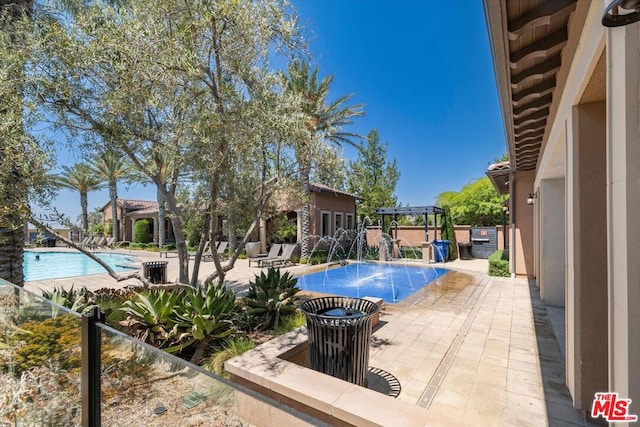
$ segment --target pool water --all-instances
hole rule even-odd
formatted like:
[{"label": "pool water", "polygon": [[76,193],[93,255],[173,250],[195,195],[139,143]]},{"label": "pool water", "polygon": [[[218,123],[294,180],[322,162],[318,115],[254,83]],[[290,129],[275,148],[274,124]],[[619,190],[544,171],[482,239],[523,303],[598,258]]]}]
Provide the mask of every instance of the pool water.
[{"label": "pool water", "polygon": [[[63,252],[49,251],[45,252],[25,251],[23,269],[25,277],[24,281],[32,281],[70,277],[102,273],[106,273],[106,270],[96,262],[84,254],[77,252]],[[103,253],[97,252],[93,253],[103,260],[112,268],[116,271],[127,271],[131,268],[123,267],[122,264],[130,264],[133,258],[122,255],[105,252]],[[35,259],[37,254],[40,259]]]},{"label": "pool water", "polygon": [[396,303],[419,290],[447,272],[447,269],[423,266],[399,265],[372,263],[351,263],[345,266],[305,275],[299,277],[297,284],[300,289],[304,290],[358,298],[367,296],[382,298],[385,302]]}]

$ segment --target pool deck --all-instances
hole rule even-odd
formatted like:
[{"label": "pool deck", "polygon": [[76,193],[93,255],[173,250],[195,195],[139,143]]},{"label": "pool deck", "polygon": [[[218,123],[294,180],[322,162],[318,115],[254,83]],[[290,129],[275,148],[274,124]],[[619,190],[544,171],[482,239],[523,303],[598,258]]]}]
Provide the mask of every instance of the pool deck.
[{"label": "pool deck", "polygon": [[[452,269],[450,273],[398,304],[385,304],[371,342],[370,366],[389,372],[401,382],[401,392],[397,399],[381,395],[389,402],[389,410],[395,407],[413,407],[414,421],[402,425],[454,426],[478,425],[503,426],[588,426],[580,412],[573,408],[565,383],[564,362],[549,316],[534,283],[521,278],[497,278],[486,276],[487,260],[458,261],[445,264],[431,264]],[[27,283],[25,287],[33,291],[61,286],[86,286],[91,289],[106,287],[121,288],[136,281],[117,282],[105,274]],[[226,275],[230,285],[241,292],[261,269],[248,266],[248,260],[238,260],[235,268]],[[374,413],[385,408],[373,408],[366,394],[351,393],[347,405],[357,411]],[[159,254],[141,251],[131,251],[140,261],[160,260]],[[177,257],[168,258],[168,278],[177,277]],[[214,270],[213,262],[201,263],[201,277]],[[296,386],[301,394],[311,385],[301,381]],[[310,267],[294,266],[286,269],[296,273]],[[385,419],[394,420],[392,412]],[[381,425],[394,425],[393,420]]]}]

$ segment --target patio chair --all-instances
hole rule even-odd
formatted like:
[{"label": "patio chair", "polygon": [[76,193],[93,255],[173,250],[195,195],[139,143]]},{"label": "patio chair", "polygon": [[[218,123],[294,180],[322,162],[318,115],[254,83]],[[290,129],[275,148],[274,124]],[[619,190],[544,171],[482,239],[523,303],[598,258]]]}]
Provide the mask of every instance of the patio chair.
[{"label": "patio chair", "polygon": [[92,249],[95,249],[104,247],[107,240],[107,238],[103,236],[102,237],[98,237],[95,243],[92,247]]},{"label": "patio chair", "polygon": [[95,236],[93,237],[89,237],[84,240],[87,240],[86,243],[81,243],[80,246],[84,248],[88,248],[90,249],[94,248],[100,238],[99,236]]},{"label": "patio chair", "polygon": [[83,247],[88,245],[92,238],[91,236],[86,236],[79,244],[78,242],[78,246]]},{"label": "patio chair", "polygon": [[108,237],[106,240],[105,246],[111,248],[109,249],[113,249],[116,242],[116,238],[114,237]]},{"label": "patio chair", "polygon": [[263,261],[277,259],[280,253],[283,244],[273,244],[269,250],[268,254],[258,255],[257,257],[249,258],[249,266],[251,266],[251,262],[256,263],[260,268]]},{"label": "patio chair", "polygon": [[221,259],[226,259],[226,255],[225,252],[228,246],[228,241],[220,241],[218,244],[216,252]]},{"label": "patio chair", "polygon": [[[211,257],[211,254],[209,253],[210,247],[210,241],[207,241],[203,249],[202,254],[202,259],[206,261],[206,257]],[[197,249],[196,251],[192,251],[188,252],[188,257],[191,258],[195,258],[195,257],[197,253]]]},{"label": "patio chair", "polygon": [[265,260],[260,264],[264,267],[266,265],[273,267],[277,265],[282,266],[290,263],[293,255],[294,250],[297,248],[298,244],[285,244],[282,250],[282,254],[274,259],[269,260]]}]

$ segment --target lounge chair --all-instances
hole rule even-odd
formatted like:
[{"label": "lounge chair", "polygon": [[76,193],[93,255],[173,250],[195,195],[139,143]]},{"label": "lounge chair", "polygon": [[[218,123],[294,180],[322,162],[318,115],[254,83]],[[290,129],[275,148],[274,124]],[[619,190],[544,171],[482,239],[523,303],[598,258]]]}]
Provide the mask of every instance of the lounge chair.
[{"label": "lounge chair", "polygon": [[293,255],[294,250],[297,248],[298,244],[285,244],[282,250],[282,254],[274,259],[264,260],[261,264],[262,267],[267,266],[273,267],[277,265],[283,266],[291,262],[291,259]]},{"label": "lounge chair", "polygon": [[92,249],[95,249],[104,247],[107,240],[107,238],[103,236],[102,237],[98,237],[96,241],[92,247]]},{"label": "lounge chair", "polygon": [[89,236],[86,236],[79,244],[78,242],[78,246],[83,247],[87,246],[91,240],[93,238]]},{"label": "lounge chair", "polygon": [[[219,258],[222,259],[226,259],[225,252],[228,246],[228,242],[226,241],[221,241],[216,244],[216,254],[217,252]],[[208,261],[213,260],[212,253],[211,253],[207,250],[203,255],[203,261]]]},{"label": "lounge chair", "polygon": [[81,243],[80,247],[86,248],[93,249],[97,243],[100,238],[99,236],[95,236],[93,237],[89,237],[86,243]]},{"label": "lounge chair", "polygon": [[217,252],[218,256],[222,259],[225,259],[226,257],[225,252],[228,246],[228,241],[220,241],[218,244],[217,248]]},{"label": "lounge chair", "polygon": [[276,265],[283,266],[291,263],[291,259],[295,250],[296,250],[299,244],[288,244],[283,247],[282,253],[277,259],[270,262],[270,264],[272,267]]},{"label": "lounge chair", "polygon": [[110,248],[113,249],[116,242],[116,238],[114,237],[108,237],[106,240],[105,246]]},{"label": "lounge chair", "polygon": [[262,262],[264,261],[277,259],[280,253],[283,244],[273,244],[269,250],[268,254],[260,255],[257,257],[249,258],[249,265],[250,267],[252,262],[257,264],[260,268]]}]

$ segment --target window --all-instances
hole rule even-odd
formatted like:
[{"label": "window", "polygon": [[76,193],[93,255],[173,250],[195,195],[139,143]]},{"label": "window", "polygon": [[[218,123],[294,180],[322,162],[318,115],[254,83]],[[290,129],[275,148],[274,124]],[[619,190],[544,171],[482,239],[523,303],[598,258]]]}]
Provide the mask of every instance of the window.
[{"label": "window", "polygon": [[343,228],[343,214],[341,213],[334,213],[334,222],[335,228],[333,229],[337,232],[338,230]]},{"label": "window", "polygon": [[354,225],[354,215],[350,213],[347,213],[346,216],[346,229],[348,230],[352,230],[355,228]]},{"label": "window", "polygon": [[322,211],[321,216],[321,235],[324,236],[328,236],[332,233],[331,232],[330,212]]}]

